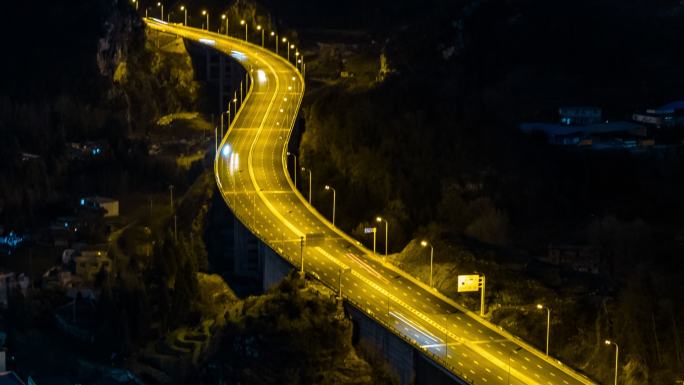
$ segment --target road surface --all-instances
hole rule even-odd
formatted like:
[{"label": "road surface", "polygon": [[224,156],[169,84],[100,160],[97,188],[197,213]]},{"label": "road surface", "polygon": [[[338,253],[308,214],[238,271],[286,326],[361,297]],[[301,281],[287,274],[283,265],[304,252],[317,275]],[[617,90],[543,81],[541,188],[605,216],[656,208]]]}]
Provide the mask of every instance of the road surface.
[{"label": "road surface", "polygon": [[148,27],[159,31],[171,33],[208,45],[233,57],[248,71],[252,80],[249,95],[240,108],[225,137],[221,140],[215,163],[216,178],[222,195],[233,212],[255,235],[298,269],[302,255],[301,238],[314,233],[324,237],[316,242],[305,242],[303,253],[305,271],[314,273],[326,285],[336,290],[340,276],[343,296],[383,325],[412,343],[455,374],[476,384],[542,384],[547,385],[594,384],[589,380],[481,319],[418,280],[388,264],[335,227],[311,206],[295,188],[288,174],[287,144],[304,92],[304,79],[293,65],[275,53],[244,41],[193,28],[146,19]]}]

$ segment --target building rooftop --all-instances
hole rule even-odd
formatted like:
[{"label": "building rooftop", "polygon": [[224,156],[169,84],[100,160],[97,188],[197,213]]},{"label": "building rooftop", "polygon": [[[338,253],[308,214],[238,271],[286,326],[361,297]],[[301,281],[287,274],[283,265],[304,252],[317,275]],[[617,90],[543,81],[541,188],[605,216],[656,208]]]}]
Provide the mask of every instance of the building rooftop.
[{"label": "building rooftop", "polygon": [[624,121],[616,121],[612,122],[580,126],[570,126],[561,124],[545,123],[526,123],[521,125],[520,127],[523,132],[529,132],[538,131],[543,132],[550,136],[562,136],[576,134],[580,135],[583,134],[585,135],[627,132],[643,128],[643,125],[637,123]]},{"label": "building rooftop", "polygon": [[684,101],[676,101],[664,105],[656,109],[655,110],[656,113],[663,114],[671,113],[675,111],[676,110],[684,110]]},{"label": "building rooftop", "polygon": [[12,371],[8,371],[10,372],[0,372],[0,385],[26,385],[26,383],[20,379],[16,373]]}]

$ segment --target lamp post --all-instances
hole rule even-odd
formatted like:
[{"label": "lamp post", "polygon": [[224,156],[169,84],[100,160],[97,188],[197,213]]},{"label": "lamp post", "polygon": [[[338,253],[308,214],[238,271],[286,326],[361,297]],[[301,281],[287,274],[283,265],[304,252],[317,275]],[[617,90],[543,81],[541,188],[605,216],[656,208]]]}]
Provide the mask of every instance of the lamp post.
[{"label": "lamp post", "polygon": [[278,35],[273,31],[271,31],[270,34],[271,37],[275,37],[275,53],[278,54]]},{"label": "lamp post", "polygon": [[385,256],[389,255],[388,254],[388,221],[385,219],[379,216],[377,217],[376,218],[376,222],[380,223],[384,221],[385,223]]},{"label": "lamp post", "polygon": [[312,201],[312,173],[311,169],[307,169],[303,167],[302,166],[301,171],[304,172],[308,171],[309,175],[309,184],[308,201],[310,205]]},{"label": "lamp post", "polygon": [[546,356],[550,355],[549,354],[549,347],[550,327],[550,314],[551,312],[549,307],[542,304],[537,304],[536,307],[541,310],[542,309],[546,309],[547,311],[547,320],[546,341]]},{"label": "lamp post", "polygon": [[173,204],[173,193],[174,185],[169,185],[170,199],[170,207],[173,212],[174,205]]},{"label": "lamp post", "polygon": [[245,29],[245,41],[249,40],[248,39],[248,26],[245,20],[241,20],[240,23],[240,25],[244,25]]},{"label": "lamp post", "polygon": [[135,6],[135,10],[137,11],[139,7],[139,1],[135,0],[131,0],[133,4],[134,2]]},{"label": "lamp post", "polygon": [[[286,43],[287,46],[289,47],[289,44],[287,44],[287,39],[286,37],[283,37],[281,41],[284,43]],[[278,50],[278,48],[276,45],[276,50]],[[287,49],[289,50],[289,48]]]},{"label": "lamp post", "polygon": [[264,46],[264,29],[260,26],[262,25],[257,25],[257,30],[261,31],[261,43],[262,49]]},{"label": "lamp post", "polygon": [[187,8],[185,6],[181,6],[180,9],[182,11],[184,11],[184,26],[187,26]]},{"label": "lamp post", "polygon": [[332,187],[328,185],[325,185],[325,190],[331,190],[333,193],[333,197],[332,216],[332,223],[334,227],[335,225],[335,221],[336,201],[336,190]]},{"label": "lamp post", "polygon": [[158,1],[157,6],[160,7],[161,11],[161,16],[160,18],[163,22],[164,18],[164,7],[162,3]]},{"label": "lamp post", "polygon": [[295,68],[299,68],[297,66],[299,61],[299,57],[300,53],[297,51],[299,50],[295,51],[295,59],[294,57],[295,63]]},{"label": "lamp post", "polygon": [[222,14],[221,17],[226,23],[226,36],[229,36],[229,18],[226,14]]},{"label": "lamp post", "polygon": [[615,367],[614,372],[615,370],[614,377],[614,385],[617,385],[618,377],[618,369],[619,349],[618,344],[610,340],[605,340],[605,344],[608,345],[614,345],[615,347]]},{"label": "lamp post", "polygon": [[339,269],[338,282],[338,299],[341,300],[343,299],[342,294],[342,285],[341,280],[343,272],[344,273],[350,272],[352,269],[349,267],[348,267],[344,269]]},{"label": "lamp post", "polygon": [[430,246],[430,274],[429,285],[432,289],[433,285],[433,261],[434,249],[432,244],[426,240],[422,240],[424,241],[421,241],[421,246],[426,247]]},{"label": "lamp post", "polygon": [[300,276],[303,277],[304,277],[304,256],[303,252],[305,236],[300,236]]},{"label": "lamp post", "polygon": [[290,44],[288,45],[287,54],[287,59],[289,62],[290,58],[290,49],[295,49],[295,45],[294,44]]},{"label": "lamp post", "polygon": [[206,16],[206,30],[209,31],[209,12],[205,10],[203,10],[201,14]]},{"label": "lamp post", "polygon": [[297,185],[297,158],[296,154],[292,153],[288,151],[287,154],[287,156],[292,156],[294,160],[294,169],[293,167],[294,173],[293,171],[294,177],[293,179],[295,187],[296,189]]}]

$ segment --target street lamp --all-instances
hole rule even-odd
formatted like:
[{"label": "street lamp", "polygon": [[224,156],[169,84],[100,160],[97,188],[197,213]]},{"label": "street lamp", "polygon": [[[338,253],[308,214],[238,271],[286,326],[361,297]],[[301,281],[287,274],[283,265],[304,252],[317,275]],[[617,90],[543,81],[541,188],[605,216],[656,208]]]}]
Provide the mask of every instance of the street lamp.
[{"label": "street lamp", "polygon": [[271,31],[270,34],[271,37],[275,37],[275,51],[277,55],[278,53],[278,35],[273,31]]},{"label": "street lamp", "polygon": [[161,11],[161,18],[160,18],[163,22],[164,18],[164,7],[162,3],[158,1],[157,6],[160,7]]},{"label": "street lamp", "polygon": [[425,247],[429,246],[430,248],[430,275],[429,284],[432,289],[433,285],[433,261],[434,249],[432,244],[426,240],[422,240],[424,241],[421,241],[421,246]]},{"label": "street lamp", "polygon": [[311,169],[307,169],[304,167],[302,167],[301,170],[303,172],[308,171],[309,175],[309,187],[308,200],[309,204],[311,204],[312,198],[312,173]]},{"label": "street lamp", "polygon": [[325,185],[325,190],[329,191],[330,189],[333,193],[333,197],[332,216],[332,223],[334,227],[335,225],[335,221],[336,201],[336,190],[332,187],[328,185]]},{"label": "street lamp", "polygon": [[288,44],[287,57],[288,62],[290,59],[290,49],[295,49],[295,45],[294,44],[290,44],[289,46]]},{"label": "street lamp", "polygon": [[385,223],[385,256],[389,255],[388,254],[388,221],[385,219],[379,216],[377,217],[376,218],[376,222],[380,223],[384,221]]},{"label": "street lamp", "polygon": [[615,346],[615,362],[614,385],[617,385],[618,375],[618,367],[619,349],[618,344],[610,340],[606,340],[604,341],[606,345],[611,345],[611,344]]},{"label": "street lamp", "polygon": [[131,0],[133,4],[134,2],[135,6],[135,10],[137,11],[139,7],[139,2],[136,0]]},{"label": "street lamp", "polygon": [[[284,43],[287,43],[287,38],[285,37],[283,37],[281,41]],[[278,50],[277,44],[276,46],[276,50]],[[287,46],[289,47],[289,45]],[[289,50],[289,48],[287,49]]]},{"label": "street lamp", "polygon": [[185,6],[181,6],[180,9],[182,11],[184,11],[184,26],[187,26],[187,8]]},{"label": "street lamp", "polygon": [[241,23],[239,24],[244,25],[245,29],[245,41],[249,40],[248,39],[248,26],[244,19],[239,22]]},{"label": "street lamp", "polygon": [[292,153],[288,151],[287,154],[287,156],[292,156],[294,160],[294,169],[293,167],[294,173],[293,171],[294,176],[294,180],[295,190],[297,187],[297,158],[296,154]]},{"label": "street lamp", "polygon": [[342,274],[349,272],[352,270],[350,267],[348,267],[344,269],[339,269],[338,280],[338,296],[339,300],[342,300],[342,285],[341,280]]},{"label": "street lamp", "polygon": [[223,19],[226,21],[226,36],[229,36],[229,18],[226,14],[222,14],[221,17]]},{"label": "street lamp", "polygon": [[262,49],[264,46],[264,29],[260,26],[262,25],[257,25],[257,30],[260,30],[261,32],[261,43]]},{"label": "street lamp", "polygon": [[206,15],[206,28],[208,32],[209,30],[209,12],[205,10],[203,10],[202,13],[202,15]]},{"label": "street lamp", "polygon": [[546,356],[550,355],[549,354],[549,346],[550,326],[550,312],[551,312],[549,307],[542,304],[537,304],[536,307],[540,310],[545,308],[547,311],[547,320],[546,341]]}]

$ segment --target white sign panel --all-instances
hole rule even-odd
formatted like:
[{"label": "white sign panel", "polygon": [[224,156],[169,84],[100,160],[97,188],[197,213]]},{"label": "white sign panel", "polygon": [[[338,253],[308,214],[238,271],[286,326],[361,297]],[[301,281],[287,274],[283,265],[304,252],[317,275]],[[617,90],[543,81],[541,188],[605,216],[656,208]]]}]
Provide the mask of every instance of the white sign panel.
[{"label": "white sign panel", "polygon": [[458,292],[471,292],[479,290],[479,275],[458,275]]},{"label": "white sign panel", "polygon": [[364,229],[364,233],[368,234],[376,232],[376,228],[374,227],[367,227],[365,228]]}]

